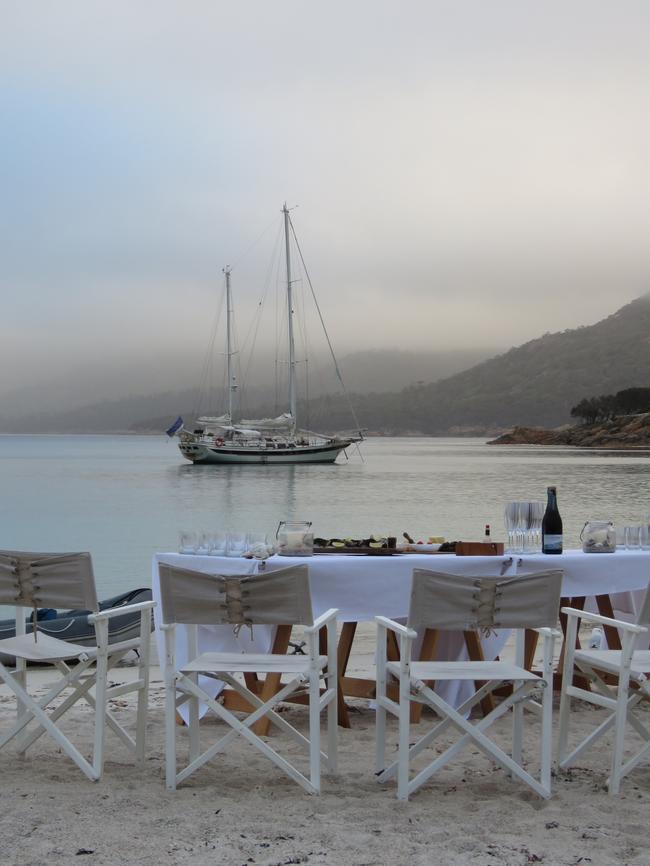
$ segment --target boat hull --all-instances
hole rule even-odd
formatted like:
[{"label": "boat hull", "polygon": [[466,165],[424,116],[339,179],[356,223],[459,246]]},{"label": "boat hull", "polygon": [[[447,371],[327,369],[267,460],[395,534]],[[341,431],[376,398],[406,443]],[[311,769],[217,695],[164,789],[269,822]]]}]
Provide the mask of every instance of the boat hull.
[{"label": "boat hull", "polygon": [[[53,618],[37,621],[37,632],[69,642],[86,646],[96,645],[95,627],[87,621],[91,611],[74,610],[61,612]],[[139,637],[141,616],[140,611],[114,615],[109,621],[108,643],[113,644]],[[100,604],[100,610],[108,609],[151,600],[152,596],[150,589],[140,588],[109,599]],[[0,639],[15,637],[15,620],[2,620],[0,624]],[[6,665],[13,665],[15,661],[14,657],[0,652],[0,662]],[[26,621],[26,633],[31,634],[33,630],[32,621]]]},{"label": "boat hull", "polygon": [[259,465],[276,464],[303,464],[334,463],[339,453],[352,443],[345,441],[337,444],[328,444],[320,446],[299,446],[289,449],[258,449],[247,447],[210,446],[203,443],[179,443],[179,449],[185,458],[196,464],[255,464]]}]

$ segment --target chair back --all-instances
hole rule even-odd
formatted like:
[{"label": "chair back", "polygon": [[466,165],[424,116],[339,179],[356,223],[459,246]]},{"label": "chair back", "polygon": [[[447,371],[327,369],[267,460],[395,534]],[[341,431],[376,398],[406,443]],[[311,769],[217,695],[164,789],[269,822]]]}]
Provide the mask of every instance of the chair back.
[{"label": "chair back", "polygon": [[97,613],[99,609],[91,557],[88,552],[72,553],[56,553],[0,551],[0,603],[35,609],[39,607],[50,607],[59,609],[78,608]]},{"label": "chair back", "polygon": [[420,627],[448,630],[475,630],[479,629],[556,627],[558,618],[563,570],[548,570],[526,575],[510,577],[493,577],[457,575],[414,568],[408,625],[416,630]]},{"label": "chair back", "polygon": [[159,570],[163,623],[254,625],[258,624],[279,625],[299,624],[312,626],[313,618],[308,567],[303,565],[251,575],[208,574],[180,567],[160,563]]}]

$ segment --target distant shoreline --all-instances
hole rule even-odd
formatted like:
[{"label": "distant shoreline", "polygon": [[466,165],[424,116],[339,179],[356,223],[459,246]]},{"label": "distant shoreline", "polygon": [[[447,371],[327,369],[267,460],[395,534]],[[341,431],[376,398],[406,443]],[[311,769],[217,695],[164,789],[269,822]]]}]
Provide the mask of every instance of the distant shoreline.
[{"label": "distant shoreline", "polygon": [[569,446],[585,448],[605,448],[619,450],[637,450],[650,448],[650,412],[637,415],[626,416],[609,421],[588,425],[579,425],[550,429],[535,427],[516,426],[510,431],[488,442],[489,445],[526,445]]}]

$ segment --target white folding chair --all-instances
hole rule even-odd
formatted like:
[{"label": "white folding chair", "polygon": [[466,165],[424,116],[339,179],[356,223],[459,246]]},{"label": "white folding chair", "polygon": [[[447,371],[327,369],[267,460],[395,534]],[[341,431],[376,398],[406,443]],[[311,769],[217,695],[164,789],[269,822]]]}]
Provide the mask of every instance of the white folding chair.
[{"label": "white folding chair", "polygon": [[[159,569],[163,628],[165,633],[166,749],[166,785],[172,790],[217,754],[223,751],[240,735],[259,750],[309,793],[320,793],[321,760],[331,772],[336,770],[337,746],[337,709],[336,610],[331,610],[313,620],[308,568],[300,566],[254,575],[211,575],[160,563]],[[197,626],[201,624],[230,624],[237,629],[259,625],[304,625],[308,651],[305,655],[292,655],[209,652],[197,655]],[[309,778],[253,732],[253,725],[266,716],[282,731],[307,750],[309,755]],[[243,721],[210,696],[200,685],[199,675],[223,681],[255,708]],[[305,736],[275,711],[279,703],[305,691],[309,698],[309,738]],[[234,675],[247,673],[288,674],[290,679],[266,703]],[[201,753],[199,723],[199,702],[203,703],[232,729]],[[189,700],[189,763],[177,772],[176,733],[176,708]],[[175,660],[175,624],[187,624],[189,662],[178,669]],[[320,720],[323,708],[327,708],[328,754],[321,752]],[[319,655],[319,630],[327,628],[327,655]],[[325,689],[321,695],[320,679],[325,679]]]},{"label": "white folding chair", "polygon": [[[0,736],[0,749],[17,737],[18,752],[22,755],[46,732],[92,781],[102,777],[105,754],[105,734],[108,726],[133,753],[139,766],[144,762],[146,719],[149,677],[149,653],[153,600],[100,611],[96,593],[91,557],[89,553],[38,553],[2,551],[0,555],[0,604],[15,605],[16,636],[0,640],[0,653],[15,657],[15,670],[0,662],[0,680],[16,695],[18,714],[17,722]],[[71,643],[38,631],[38,624],[34,615],[30,634],[24,618],[30,610],[36,613],[38,606],[62,609],[79,608],[91,611],[87,619],[94,627],[96,643],[92,646]],[[59,726],[61,718],[81,699],[94,708],[94,742],[92,760],[87,760]],[[137,691],[136,735],[134,739],[107,708],[109,700]],[[53,665],[61,675],[48,689],[45,695],[37,699],[28,692],[27,663]],[[112,617],[140,611],[140,632],[138,637],[109,645],[109,621]],[[133,682],[112,687],[108,687],[108,674],[133,649],[139,653],[138,679]]]},{"label": "white folding chair", "polygon": [[[568,616],[559,721],[559,767],[567,769],[575,763],[587,749],[613,728],[614,739],[608,784],[608,792],[613,795],[619,793],[621,780],[645,758],[650,758],[650,731],[634,712],[641,701],[650,699],[650,650],[634,650],[639,635],[647,633],[650,622],[650,589],[649,585],[635,624],[571,608],[562,608],[562,612]],[[569,726],[572,698],[578,698],[591,704],[611,711],[597,727],[568,753]],[[622,650],[577,649],[575,644],[580,620],[587,622],[613,626],[622,634]],[[644,745],[625,761],[625,737],[628,723],[641,738]],[[589,689],[574,685],[574,676],[587,681]]]},{"label": "white folding chair", "polygon": [[[524,782],[543,798],[550,798],[552,702],[552,666],[554,640],[561,635],[554,628],[557,621],[563,571],[557,570],[510,578],[470,577],[414,569],[408,624],[404,626],[383,617],[377,617],[376,766],[379,781],[383,782],[397,776],[397,798],[405,800],[468,745],[478,748],[513,776]],[[412,661],[412,648],[418,629],[470,630],[516,629],[515,663],[499,661]],[[541,715],[541,766],[539,781],[522,767],[524,706]],[[458,709],[443,700],[428,683],[443,680],[464,680],[484,683]],[[531,627],[544,637],[544,660],[542,678],[524,668],[524,631]],[[428,705],[442,719],[410,746],[410,706],[412,702]],[[436,740],[452,726],[462,734],[458,740],[410,778],[411,762],[428,747],[437,745]],[[513,708],[513,743],[511,756],[485,735],[487,728]],[[469,720],[471,710],[500,685],[512,682],[512,693],[476,724]],[[398,759],[386,765],[386,713],[398,717]],[[390,629],[400,639],[400,661],[387,662],[387,633]],[[387,698],[387,683],[392,676],[399,683],[399,703]],[[541,704],[537,699],[541,690]]]}]

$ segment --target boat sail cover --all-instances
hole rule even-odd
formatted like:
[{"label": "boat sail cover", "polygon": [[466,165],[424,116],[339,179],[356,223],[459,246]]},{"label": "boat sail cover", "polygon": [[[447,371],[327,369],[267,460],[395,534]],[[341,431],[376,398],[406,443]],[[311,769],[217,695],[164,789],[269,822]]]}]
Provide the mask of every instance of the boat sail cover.
[{"label": "boat sail cover", "polygon": [[242,419],[237,426],[252,428],[263,431],[284,432],[292,431],[295,427],[295,421],[293,417],[290,413],[284,413],[274,418],[256,419]]},{"label": "boat sail cover", "polygon": [[230,416],[227,414],[220,416],[203,416],[198,418],[197,421],[200,423],[212,425],[230,425],[232,422]]}]

